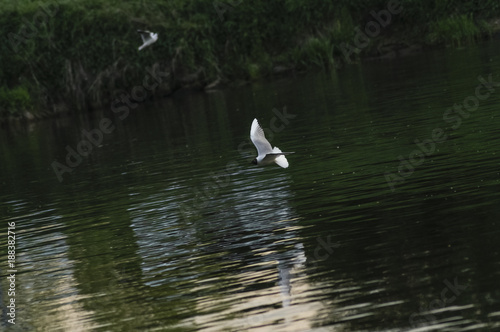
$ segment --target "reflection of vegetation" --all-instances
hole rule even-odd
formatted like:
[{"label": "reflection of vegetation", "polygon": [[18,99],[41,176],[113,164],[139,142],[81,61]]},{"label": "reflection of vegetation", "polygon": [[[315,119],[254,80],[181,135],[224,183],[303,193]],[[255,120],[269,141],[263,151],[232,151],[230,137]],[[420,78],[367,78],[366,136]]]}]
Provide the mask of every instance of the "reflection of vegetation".
[{"label": "reflection of vegetation", "polygon": [[[380,328],[405,330],[411,313],[427,306],[441,291],[444,278],[462,277],[464,250],[454,250],[456,243],[474,244],[465,251],[467,257],[485,257],[485,261],[495,261],[496,232],[485,238],[469,231],[481,210],[485,226],[495,223],[500,212],[490,204],[498,195],[498,161],[494,155],[498,148],[498,132],[490,115],[495,115],[498,96],[494,93],[440,149],[420,167],[392,196],[382,175],[388,167],[398,168],[398,155],[408,156],[414,146],[414,138],[426,139],[434,127],[443,125],[442,112],[475,91],[471,81],[480,69],[498,73],[499,63],[488,63],[489,55],[498,53],[494,43],[457,52],[440,52],[434,61],[410,59],[411,63],[352,66],[343,71],[305,75],[285,89],[273,84],[182,98],[170,98],[150,110],[142,108],[140,116],[130,118],[97,149],[60,185],[49,166],[54,159],[64,161],[66,143],[74,147],[83,128],[95,128],[106,114],[94,113],[78,125],[73,118],[63,127],[65,117],[37,126],[28,134],[14,136],[1,130],[0,148],[3,197],[2,216],[38,219],[36,229],[24,223],[26,252],[44,252],[43,259],[25,272],[34,280],[54,280],[53,284],[20,286],[20,291],[35,295],[41,302],[29,307],[34,330],[44,322],[53,330],[62,324],[65,303],[77,303],[82,318],[106,330],[144,330],[186,326],[187,330],[207,328],[206,320],[193,327],[187,324],[198,318],[210,317],[238,305],[234,299],[252,299],[252,292],[276,290],[278,273],[272,261],[280,257],[291,257],[303,245],[307,268],[314,261],[314,271],[297,274],[299,281],[311,282],[310,303],[318,302],[314,294],[320,294],[322,303],[327,303],[321,325],[336,324],[346,330],[367,330],[377,321]],[[275,137],[278,147],[282,141],[309,158],[306,162],[296,159],[285,178],[290,187],[280,199],[301,219],[289,230],[284,222],[256,224],[252,230],[243,231],[240,224],[274,214],[274,201],[260,195],[256,202],[265,202],[262,214],[248,214],[248,192],[239,186],[249,175],[248,161],[236,151],[239,143],[248,136],[248,118],[271,119],[270,105],[285,105],[299,117]],[[202,216],[183,223],[175,221],[178,212],[167,207],[193,200],[194,190],[209,182],[231,159],[244,171],[232,172],[229,186],[212,200]],[[318,237],[340,245],[324,261],[317,258]],[[61,235],[40,247],[30,240],[41,233]],[[276,170],[269,169],[257,175],[262,183],[276,183]],[[255,306],[245,311],[233,311],[237,319],[258,309],[259,313],[281,307]],[[339,310],[348,298],[375,304]],[[257,267],[262,279],[246,278],[243,283],[236,277]],[[65,260],[42,249],[59,246],[64,241]],[[55,262],[62,264],[55,276],[37,268]],[[463,278],[474,278],[474,274],[488,275],[484,266],[464,274]],[[40,315],[54,317],[53,312],[61,313],[50,326]],[[449,263],[444,264],[440,249],[450,250]],[[495,282],[493,277],[484,281],[485,291]],[[78,299],[59,297],[69,291]],[[470,296],[465,294],[458,301],[470,302]],[[276,254],[253,248],[276,249]],[[41,217],[32,216],[33,211],[44,211]],[[362,318],[342,320],[346,314]],[[221,324],[230,320],[227,316],[219,316]],[[429,247],[439,251],[436,255],[429,253]],[[456,239],[458,233],[469,237]]]},{"label": "reflection of vegetation", "polygon": [[[224,4],[217,13],[212,0],[176,1],[145,1],[108,2],[92,0],[46,2],[42,1],[23,1],[14,3],[1,0],[0,30],[7,40],[1,45],[0,61],[4,64],[0,70],[0,86],[4,86],[3,103],[19,103],[16,94],[8,91],[28,91],[35,109],[85,109],[108,106],[117,92],[131,93],[132,87],[141,86],[148,67],[156,64],[170,75],[161,85],[149,93],[164,95],[180,87],[201,87],[216,81],[221,82],[239,79],[253,79],[294,68],[303,69],[312,66],[331,67],[345,60],[338,45],[352,42],[358,26],[363,31],[367,22],[375,20],[371,13],[387,10],[387,1],[376,0],[340,1],[336,2],[300,0],[290,0],[280,3],[260,0],[250,2],[220,1]],[[484,21],[500,15],[500,4],[495,0],[478,2],[473,0],[449,1],[404,1],[402,13],[390,16],[390,24],[381,29],[380,34],[370,39],[370,45],[360,50],[361,54],[374,53],[388,40],[405,45],[417,43],[462,45],[473,42],[489,31]],[[139,28],[146,28],[159,33],[159,42],[143,51],[137,51],[140,40],[135,31]]]}]

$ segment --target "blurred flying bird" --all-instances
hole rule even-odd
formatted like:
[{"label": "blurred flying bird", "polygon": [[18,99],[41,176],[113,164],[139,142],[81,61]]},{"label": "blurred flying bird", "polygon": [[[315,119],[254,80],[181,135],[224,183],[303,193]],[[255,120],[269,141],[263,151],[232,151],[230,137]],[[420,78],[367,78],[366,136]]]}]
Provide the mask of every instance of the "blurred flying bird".
[{"label": "blurred flying bird", "polygon": [[143,41],[143,45],[141,45],[138,49],[139,51],[148,46],[154,43],[158,40],[158,35],[159,34],[144,30],[138,30],[136,31],[140,34]]}]

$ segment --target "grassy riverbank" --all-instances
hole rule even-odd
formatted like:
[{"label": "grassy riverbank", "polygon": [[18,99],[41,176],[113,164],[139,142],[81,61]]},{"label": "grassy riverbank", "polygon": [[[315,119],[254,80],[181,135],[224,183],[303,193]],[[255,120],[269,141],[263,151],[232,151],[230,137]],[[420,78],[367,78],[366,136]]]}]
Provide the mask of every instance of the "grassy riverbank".
[{"label": "grassy riverbank", "polygon": [[[364,56],[377,57],[391,52],[395,54],[416,45],[425,46],[444,45],[458,47],[491,36],[498,27],[496,18],[500,16],[500,3],[496,0],[455,0],[425,1],[409,0],[400,2],[368,0],[349,1],[293,0],[278,2],[260,0],[252,1],[175,0],[167,1],[102,1],[98,0],[20,1],[14,4],[5,0],[0,0],[0,29],[5,41],[0,47],[0,118],[35,118],[52,115],[61,111],[80,112],[99,107],[110,108],[117,98],[127,98],[133,102],[167,95],[182,87],[204,88],[234,81],[254,79],[292,70],[304,70],[313,66],[340,67]],[[158,43],[139,52],[136,48],[142,43],[136,29],[147,29],[159,33]]]}]

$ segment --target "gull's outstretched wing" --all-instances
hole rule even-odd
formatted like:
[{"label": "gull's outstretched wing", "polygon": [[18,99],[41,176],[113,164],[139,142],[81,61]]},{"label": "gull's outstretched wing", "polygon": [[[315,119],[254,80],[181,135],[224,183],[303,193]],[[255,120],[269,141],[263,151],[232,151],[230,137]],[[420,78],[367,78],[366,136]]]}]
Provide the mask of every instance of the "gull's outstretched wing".
[{"label": "gull's outstretched wing", "polygon": [[143,41],[143,45],[140,46],[139,49],[140,50],[152,44],[157,41],[158,37],[157,33],[153,33],[149,31],[143,30],[138,30],[136,31],[140,34]]},{"label": "gull's outstretched wing", "polygon": [[151,39],[151,32],[142,30],[138,30],[136,31],[140,34],[143,41],[143,43],[145,43],[149,40]]},{"label": "gull's outstretched wing", "polygon": [[[276,164],[277,164],[283,168],[288,168],[289,164],[285,156],[286,155],[281,154],[274,160]],[[283,152],[279,149],[280,148],[275,147],[274,148],[272,152],[275,154],[279,154]]]},{"label": "gull's outstretched wing", "polygon": [[267,140],[265,137],[263,129],[260,126],[257,120],[258,119],[254,119],[252,123],[250,134],[250,136],[251,140],[256,147],[258,152],[259,156],[263,155],[264,156],[269,153],[272,153],[272,149],[271,145]]}]

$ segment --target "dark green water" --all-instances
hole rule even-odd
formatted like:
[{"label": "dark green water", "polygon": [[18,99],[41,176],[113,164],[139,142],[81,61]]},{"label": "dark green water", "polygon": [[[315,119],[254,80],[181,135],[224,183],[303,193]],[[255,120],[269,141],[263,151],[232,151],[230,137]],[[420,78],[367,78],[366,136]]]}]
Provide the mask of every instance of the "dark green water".
[{"label": "dark green water", "polygon": [[[1,246],[7,248],[7,223],[16,223],[16,330],[31,331],[223,331],[475,331],[500,329],[500,84],[480,87],[475,98],[480,77],[500,83],[500,42],[496,41],[460,50],[441,50],[389,61],[366,62],[337,71],[316,73],[204,94],[186,94],[135,109],[123,120],[109,110],[93,113],[88,117],[55,119],[21,128],[0,130]],[[249,163],[256,152],[247,144],[251,121],[256,117],[273,135],[272,144],[296,154],[289,156],[289,169],[273,166],[257,168]],[[103,118],[109,118],[114,128],[72,171],[63,174],[60,183],[51,165],[55,161],[64,164],[68,146],[75,150],[82,139],[81,131],[96,129]],[[4,327],[12,328],[6,319],[9,288],[6,248],[0,261]],[[466,100],[474,112],[447,113]],[[285,109],[289,117],[284,121],[275,114]]]}]

